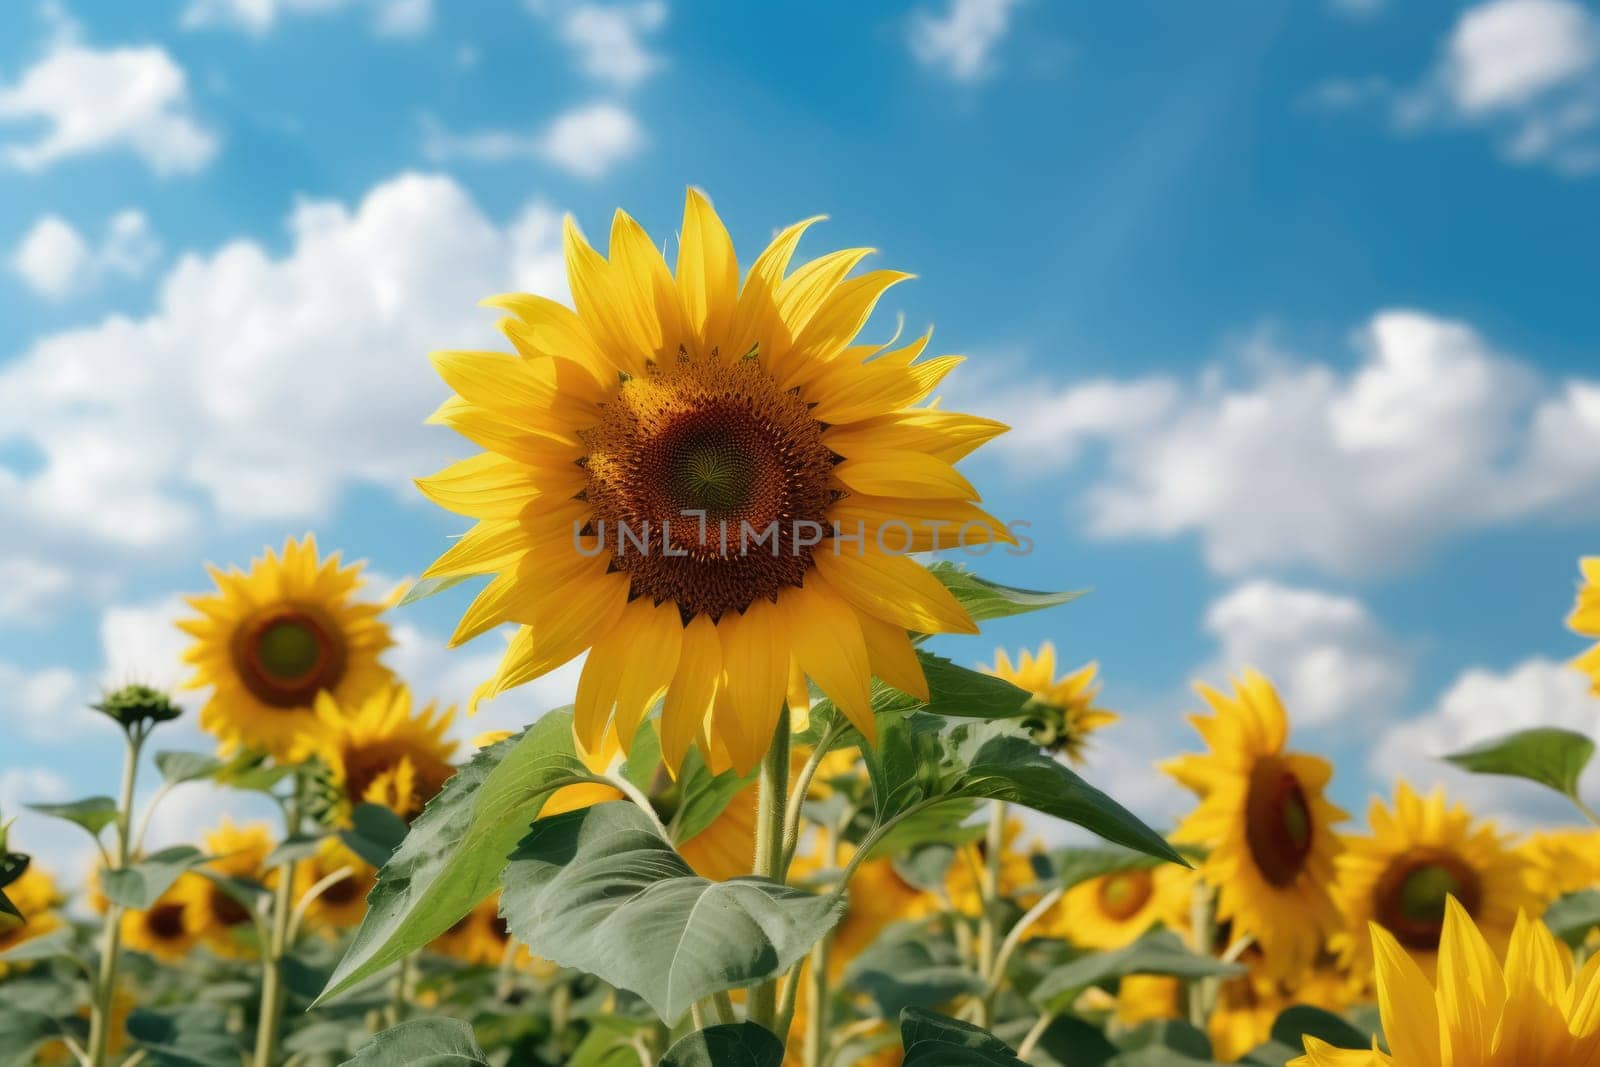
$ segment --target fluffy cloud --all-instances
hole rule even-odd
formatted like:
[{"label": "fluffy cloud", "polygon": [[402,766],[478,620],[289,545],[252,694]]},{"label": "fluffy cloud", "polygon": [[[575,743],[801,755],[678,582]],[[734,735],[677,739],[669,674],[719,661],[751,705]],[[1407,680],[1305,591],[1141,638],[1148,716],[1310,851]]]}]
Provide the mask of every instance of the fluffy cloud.
[{"label": "fluffy cloud", "polygon": [[1069,463],[1088,445],[1104,445],[1105,461],[1082,502],[1090,532],[1104,538],[1197,536],[1212,567],[1229,574],[1260,566],[1308,564],[1339,573],[1381,570],[1457,531],[1530,518],[1594,516],[1600,480],[1600,450],[1585,445],[1600,441],[1600,382],[1578,379],[1552,386],[1524,364],[1495,352],[1471,326],[1417,311],[1377,313],[1357,336],[1361,360],[1353,370],[1282,355],[1259,356],[1238,378],[1214,367],[1188,383],[1164,376],[1063,388],[1047,382],[999,392],[972,410],[999,411],[1010,423],[1035,427],[1024,435],[1001,437],[991,449],[1022,464]]},{"label": "fluffy cloud", "polygon": [[908,33],[908,44],[915,58],[925,66],[954,81],[971,84],[982,81],[994,72],[993,54],[1008,32],[1013,12],[1020,0],[950,0],[942,15],[924,9],[913,14]]},{"label": "fluffy cloud", "polygon": [[[1386,781],[1407,780],[1420,787],[1439,784],[1480,810],[1497,815],[1518,826],[1572,819],[1571,805],[1536,785],[1507,778],[1471,775],[1437,761],[1438,757],[1507,733],[1536,726],[1555,726],[1579,731],[1600,741],[1600,702],[1589,692],[1589,680],[1569,665],[1532,657],[1504,672],[1482,669],[1468,670],[1459,676],[1426,714],[1388,728],[1373,748],[1370,763],[1374,775]],[[1592,766],[1581,787],[1587,797],[1600,796],[1600,766]]]},{"label": "fluffy cloud", "polygon": [[1359,600],[1315,590],[1295,588],[1262,579],[1238,586],[1210,606],[1204,618],[1204,628],[1218,640],[1219,656],[1198,674],[1217,685],[1250,666],[1272,678],[1296,723],[1311,727],[1383,717],[1394,712],[1408,685],[1408,666],[1393,640]]},{"label": "fluffy cloud", "polygon": [[111,544],[148,549],[166,546],[190,533],[208,513],[247,519],[316,519],[354,482],[400,487],[444,458],[446,438],[418,432],[417,424],[444,395],[424,356],[430,349],[490,342],[493,318],[475,305],[487,293],[525,288],[565,296],[556,214],[536,203],[504,227],[487,219],[462,189],[449,179],[411,174],[382,183],[354,207],[327,201],[302,201],[290,215],[290,248],[278,256],[253,241],[237,240],[209,254],[187,253],[166,274],[155,313],[138,320],[115,315],[96,325],[47,336],[0,370],[0,440],[18,440],[40,460],[29,469],[0,469],[0,486],[17,521],[9,534],[49,538],[57,546]]},{"label": "fluffy cloud", "polygon": [[295,16],[323,14],[353,7],[369,8],[375,29],[382,34],[394,36],[413,36],[424,32],[433,24],[433,0],[192,0],[182,16],[182,24],[187,28],[223,27],[259,37],[270,33],[282,19]]},{"label": "fluffy cloud", "polygon": [[61,741],[80,733],[83,719],[79,717],[86,700],[94,691],[74,672],[60,667],[30,668],[0,661],[0,691],[7,695],[0,707],[0,730],[6,733],[14,732],[30,740],[46,742]]},{"label": "fluffy cloud", "polygon": [[154,46],[96,49],[80,43],[70,30],[59,35],[42,59],[25,71],[14,85],[0,85],[0,127],[21,123],[26,131],[21,138],[0,142],[0,159],[13,168],[36,173],[66,159],[116,150],[131,151],[158,174],[181,174],[201,170],[215,155],[218,140],[193,114],[185,72],[164,49]]},{"label": "fluffy cloud", "polygon": [[573,4],[552,3],[547,0],[532,0],[528,6],[535,14],[553,21],[559,38],[570,49],[579,68],[586,76],[621,90],[632,89],[665,66],[663,59],[649,48],[646,39],[659,31],[667,21],[668,7],[662,0],[642,0],[636,3],[608,4],[581,3]]},{"label": "fluffy cloud", "polygon": [[480,162],[501,162],[519,159],[539,160],[585,179],[599,179],[621,163],[641,152],[648,141],[642,126],[627,108],[611,102],[594,102],[560,114],[541,131],[531,133],[510,130],[490,129],[463,134],[451,133],[430,117],[423,117],[423,155],[433,163],[462,159]]},{"label": "fluffy cloud", "polygon": [[16,556],[0,559],[0,623],[27,624],[49,615],[52,607],[73,587],[73,576],[70,570],[45,560]]},{"label": "fluffy cloud", "polygon": [[91,290],[109,277],[137,278],[146,272],[160,255],[160,245],[143,213],[129,209],[112,216],[99,243],[94,244],[67,221],[53,214],[40,218],[18,244],[11,259],[11,268],[29,289],[48,299],[59,300]]}]

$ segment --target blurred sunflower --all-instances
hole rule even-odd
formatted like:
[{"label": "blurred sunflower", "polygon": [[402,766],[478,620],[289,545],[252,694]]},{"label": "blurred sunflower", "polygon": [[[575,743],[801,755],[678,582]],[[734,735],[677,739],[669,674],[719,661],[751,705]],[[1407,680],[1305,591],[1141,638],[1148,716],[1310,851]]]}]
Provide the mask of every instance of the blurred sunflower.
[{"label": "blurred sunflower", "polygon": [[501,324],[517,353],[444,352],[433,361],[455,395],[433,417],[489,450],[418,483],[430,500],[478,521],[424,576],[493,575],[451,639],[457,644],[508,622],[519,626],[499,669],[475,696],[483,699],[540,676],[588,650],[576,697],[576,728],[584,748],[593,748],[613,717],[625,745],[655,700],[665,694],[660,743],[673,770],[695,743],[713,769],[727,762],[748,773],[767,749],[788,695],[799,707],[808,675],[868,738],[875,736],[868,688],[873,674],[910,693],[927,692],[907,631],[975,633],[975,623],[942,585],[907,553],[932,549],[943,526],[946,544],[1013,540],[1005,528],[975,505],[980,495],[951,465],[1005,429],[1000,423],[920,405],[960,360],[954,356],[920,361],[927,337],[897,349],[852,343],[884,291],[907,275],[887,270],[846,277],[870,250],[836,252],[787,271],[807,221],[784,230],[754,262],[743,283],[728,232],[702,193],[688,191],[675,275],[642,227],[618,211],[605,260],[568,221],[564,247],[576,312],[542,297],[512,294],[488,301],[512,315]]},{"label": "blurred sunflower", "polygon": [[[260,951],[254,939],[254,919],[247,906],[212,879],[196,874],[179,879],[174,894],[182,900],[189,930],[219,956],[238,959],[254,959]],[[270,889],[276,882],[276,870],[269,870],[265,863],[273,848],[272,836],[263,822],[236,827],[225,815],[218,828],[204,835],[205,851],[217,858],[206,864],[206,869],[227,879]]]},{"label": "blurred sunflower", "polygon": [[1055,677],[1056,653],[1052,642],[1045,641],[1036,654],[1022,649],[1014,667],[1003,649],[996,649],[994,666],[983,669],[1031,693],[1033,697],[1022,721],[1042,748],[1062,753],[1074,764],[1081,763],[1087,738],[1093,732],[1118,720],[1114,712],[1093,706],[1100,690],[1096,680],[1097,664],[1092,662],[1059,679]]},{"label": "blurred sunflower", "polygon": [[297,866],[295,872],[295,898],[302,901],[312,888],[338,872],[345,871],[344,877],[330,883],[306,906],[305,915],[310,922],[326,930],[336,930],[359,925],[366,912],[366,898],[376,883],[376,870],[335,837],[323,839],[313,854]]},{"label": "blurred sunflower", "polygon": [[1240,937],[1248,935],[1262,947],[1267,969],[1274,978],[1290,977],[1310,964],[1318,948],[1339,927],[1339,914],[1329,893],[1340,845],[1332,827],[1348,816],[1323,798],[1333,769],[1325,759],[1285,750],[1289,725],[1282,703],[1270,682],[1257,672],[1247,670],[1231,698],[1204,685],[1198,690],[1216,714],[1190,718],[1211,749],[1208,755],[1186,755],[1165,763],[1164,769],[1201,798],[1198,806],[1173,833],[1173,841],[1210,849],[1199,869],[1201,879],[1217,890],[1217,915]]},{"label": "blurred sunflower", "polygon": [[[898,873],[891,859],[870,859],[861,863],[849,881],[846,913],[834,929],[833,942],[829,958],[831,979],[837,983],[848,964],[868,948],[890,924],[919,919],[939,911],[939,901],[935,895],[908,882]],[[840,858],[847,863],[854,849],[846,849]]]},{"label": "blurred sunflower", "polygon": [[1229,1062],[1237,1060],[1269,1039],[1274,1022],[1284,1010],[1299,1003],[1335,1013],[1341,1012],[1355,1001],[1358,988],[1331,953],[1320,951],[1312,964],[1290,980],[1273,977],[1260,952],[1252,949],[1240,958],[1250,969],[1246,974],[1225,981],[1220,988],[1216,1006],[1208,1022],[1207,1028],[1217,1060]]},{"label": "blurred sunflower", "polygon": [[[198,940],[197,932],[188,921],[186,895],[175,885],[159,898],[146,910],[124,912],[121,919],[121,940],[126,949],[144,953],[164,962],[173,963],[185,958]],[[184,876],[186,880],[196,876]]]},{"label": "blurred sunflower", "polygon": [[1156,925],[1181,926],[1192,899],[1192,872],[1172,865],[1157,867],[1139,867],[1109,873],[1077,884],[1064,895],[1051,932],[1085,949],[1115,949],[1125,946]]},{"label": "blurred sunflower", "polygon": [[557,965],[531,955],[526,947],[513,941],[506,922],[499,912],[499,893],[483,901],[431,944],[433,950],[469,965],[497,967],[505,964],[508,951],[513,951],[511,963],[519,969],[540,974],[553,974]]},{"label": "blurred sunflower", "polygon": [[1185,994],[1186,985],[1182,980],[1167,975],[1127,975],[1119,981],[1115,1003],[1115,1018],[1121,1026],[1131,1028],[1150,1021],[1185,1018],[1187,1013]]},{"label": "blurred sunflower", "polygon": [[405,684],[395,683],[375,690],[358,703],[341,702],[326,692],[317,697],[315,707],[316,728],[304,734],[304,744],[327,765],[331,781],[347,807],[364,802],[384,805],[408,821],[415,818],[456,770],[451,761],[458,743],[445,737],[454,717],[453,707],[440,711],[432,702],[414,714],[411,693]]},{"label": "blurred sunflower", "polygon": [[1542,1067],[1581,1067],[1600,1063],[1600,956],[1593,956],[1576,974],[1572,954],[1542,923],[1518,913],[1503,964],[1464,906],[1449,898],[1443,919],[1436,980],[1429,979],[1426,967],[1387,931],[1373,924],[1369,954],[1375,959],[1379,1009],[1388,1052],[1360,1050],[1336,1049],[1313,1037],[1305,1037],[1306,1055],[1291,1061],[1288,1067]]},{"label": "blurred sunflower", "polygon": [[[54,881],[47,872],[36,864],[31,864],[20,877],[4,887],[4,893],[24,920],[21,924],[0,929],[0,954],[28,941],[62,928],[67,924],[56,909],[64,901]],[[0,978],[6,976],[11,966],[0,961]]]},{"label": "blurred sunflower", "polygon": [[1541,899],[1549,903],[1566,894],[1600,887],[1600,829],[1555,829],[1529,834],[1516,848],[1517,853],[1527,861],[1530,884]]},{"label": "blurred sunflower", "polygon": [[[1567,621],[1569,627],[1578,634],[1594,638],[1600,638],[1600,557],[1588,557],[1581,560],[1581,570],[1584,581],[1577,594],[1574,607]],[[1572,661],[1574,666],[1589,675],[1593,682],[1594,691],[1600,695],[1600,642]]]},{"label": "blurred sunflower", "polygon": [[199,615],[177,625],[196,640],[184,653],[185,662],[195,667],[188,688],[211,688],[211,695],[201,711],[201,726],[219,738],[225,752],[245,749],[265,752],[281,759],[291,758],[303,735],[317,726],[313,708],[319,693],[330,692],[343,704],[356,703],[389,681],[389,673],[379,661],[379,654],[392,643],[386,626],[377,619],[386,605],[354,599],[361,586],[361,564],[342,566],[337,554],[320,561],[313,537],[287,541],[280,556],[269,548],[247,571],[210,569],[217,593],[187,598]]},{"label": "blurred sunflower", "polygon": [[1530,881],[1530,863],[1511,848],[1490,821],[1476,824],[1465,806],[1448,804],[1442,789],[1422,798],[1404,782],[1397,787],[1393,811],[1375,799],[1369,812],[1370,836],[1348,838],[1348,849],[1339,859],[1336,893],[1350,932],[1335,939],[1348,966],[1358,974],[1372,968],[1371,941],[1357,933],[1373,922],[1383,927],[1409,951],[1423,971],[1431,976],[1445,920],[1447,897],[1454,897],[1497,951],[1505,948],[1519,912],[1541,913],[1542,904]]}]

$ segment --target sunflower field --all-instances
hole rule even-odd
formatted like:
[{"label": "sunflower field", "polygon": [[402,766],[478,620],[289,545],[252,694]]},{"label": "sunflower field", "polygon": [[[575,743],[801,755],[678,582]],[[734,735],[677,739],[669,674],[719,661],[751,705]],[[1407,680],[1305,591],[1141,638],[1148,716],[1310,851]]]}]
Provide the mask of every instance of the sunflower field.
[{"label": "sunflower field", "polygon": [[[1025,613],[1068,616],[1079,594],[990,582],[951,547],[1018,548],[1021,532],[990,514],[957,463],[1008,428],[938,402],[958,358],[928,352],[929,338],[862,339],[879,298],[907,274],[857,269],[865,249],[794,262],[807,221],[781,230],[746,267],[706,196],[689,190],[671,265],[655,239],[618,211],[604,256],[568,220],[563,247],[574,307],[525,293],[491,297],[508,350],[434,353],[447,396],[433,416],[478,451],[416,484],[427,500],[463,518],[462,536],[392,593],[308,535],[195,577],[180,630],[207,751],[167,746],[178,694],[128,684],[83,711],[113,720],[125,741],[125,772],[108,795],[29,807],[92,839],[98,866],[79,893],[0,828],[0,1064],[173,1067],[564,1065],[571,1067],[1143,1066],[1238,1063],[1262,1067],[1579,1067],[1600,1065],[1600,829],[1507,833],[1444,793],[1400,787],[1356,814],[1330,801],[1331,761],[1296,744],[1293,715],[1269,676],[1245,670],[1225,690],[1198,685],[1192,735],[1165,739],[1172,757],[1149,770],[1193,795],[1181,822],[1153,827],[1131,813],[1096,766],[1096,733],[1125,726],[1103,698],[1091,647],[1003,649],[970,667],[931,651],[927,640]],[[477,589],[451,643],[503,633],[505,654],[463,709],[422,703],[389,663],[407,605],[467,581]],[[1541,727],[1443,756],[1462,769],[1565,795],[1577,816],[1600,823],[1576,785],[1594,750],[1584,734]],[[152,815],[178,789],[202,781],[264,800],[272,822],[229,821],[185,845],[148,846]],[[584,658],[565,707],[526,706],[525,727],[458,743],[452,730],[480,703]],[[1587,559],[1570,628],[1600,638],[1600,559]],[[1080,844],[1043,846],[1039,826],[1075,826]],[[1600,687],[1600,644],[1573,664]]]}]

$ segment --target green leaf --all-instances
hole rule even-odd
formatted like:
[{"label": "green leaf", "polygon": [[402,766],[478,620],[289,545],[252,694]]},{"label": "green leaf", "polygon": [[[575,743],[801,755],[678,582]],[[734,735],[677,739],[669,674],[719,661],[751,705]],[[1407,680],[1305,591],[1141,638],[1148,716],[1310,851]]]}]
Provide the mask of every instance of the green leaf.
[{"label": "green leaf", "polygon": [[314,855],[326,835],[320,834],[297,834],[287,838],[276,846],[263,861],[262,867],[270,871],[284,864],[293,862],[297,863]]},{"label": "green leaf", "polygon": [[71,1035],[80,1039],[84,1036],[74,1020],[65,1020],[41,1013],[0,1008],[0,1064],[4,1067],[24,1067],[35,1062],[32,1051],[47,1041]]},{"label": "green leaf", "polygon": [[117,804],[111,797],[96,796],[67,803],[57,804],[34,804],[26,805],[31,811],[65,820],[79,826],[97,839],[102,830],[116,821],[118,817]]},{"label": "green leaf", "polygon": [[904,1009],[914,1007],[930,1008],[962,995],[982,992],[988,984],[964,963],[957,948],[947,939],[933,936],[920,924],[908,923],[888,931],[850,962],[845,974],[845,986],[865,992],[872,998],[879,1015],[896,1020]]},{"label": "green leaf", "polygon": [[645,1023],[622,1016],[600,1015],[590,1020],[590,1027],[583,1040],[573,1052],[565,1067],[638,1067],[641,1059],[634,1041],[636,1036],[647,1027]]},{"label": "green leaf", "polygon": [[487,1066],[488,1062],[468,1023],[451,1018],[428,1018],[406,1022],[378,1034],[342,1067],[469,1067],[473,1065]]},{"label": "green leaf", "polygon": [[205,854],[191,846],[175,846],[160,851],[122,869],[105,872],[102,877],[102,888],[108,898],[125,907],[141,911],[150,908],[163,893],[186,871],[205,860]]},{"label": "green leaf", "polygon": [[1337,1048],[1356,1050],[1370,1050],[1371,1036],[1363,1033],[1340,1016],[1319,1008],[1306,1005],[1293,1005],[1279,1014],[1272,1027],[1270,1039],[1243,1057],[1239,1063],[1253,1067],[1283,1067],[1288,1061],[1304,1056],[1304,1038],[1309,1035],[1320,1039]]},{"label": "green leaf", "polygon": [[689,840],[710,826],[738,793],[755,780],[755,771],[745,777],[729,771],[714,775],[706,766],[696,749],[691,749],[679,778],[679,805],[670,825],[675,844]]},{"label": "green leaf", "polygon": [[[1069,1014],[1059,1016],[1052,1020],[1037,1040],[1027,1062],[1033,1067],[1102,1067],[1118,1055],[1119,1050],[1105,1036],[1100,1027]],[[1018,1047],[1037,1021],[1030,1015],[1024,1015],[997,1025],[996,1035]]]},{"label": "green leaf", "polygon": [[844,903],[838,893],[820,897],[761,878],[743,877],[719,883],[697,876],[632,803],[610,802],[537,821],[518,847],[504,873],[501,909],[513,934],[536,955],[587,972],[643,998],[661,1018],[673,1025],[701,997],[752,984],[785,972],[840,919]]},{"label": "green leaf", "polygon": [[161,751],[154,756],[154,762],[166,782],[173,785],[216,777],[228,764],[207,753],[184,751]]},{"label": "green leaf", "polygon": [[922,809],[898,821],[871,849],[867,859],[894,857],[933,844],[955,847],[982,839],[986,831],[986,826],[965,822],[976,809],[976,803],[969,799],[955,799]]},{"label": "green leaf", "polygon": [[1243,973],[1245,968],[1191,952],[1176,934],[1167,930],[1157,930],[1146,934],[1122,949],[1084,954],[1053,970],[1040,981],[1030,995],[1037,1004],[1059,1011],[1087,987],[1135,974],[1164,975],[1187,979],[1232,976]]},{"label": "green leaf", "polygon": [[0,953],[0,962],[9,964],[40,961],[55,958],[77,958],[74,932],[69,928],[63,928],[38,936],[29,938]]},{"label": "green leaf", "polygon": [[1544,921],[1554,934],[1574,948],[1585,940],[1590,930],[1600,925],[1600,890],[1589,889],[1566,895],[1552,903],[1544,913]]},{"label": "green leaf", "polygon": [[1058,850],[1049,856],[1051,875],[1041,883],[1067,890],[1083,882],[1117,872],[1151,868],[1161,861],[1148,855],[1120,848],[1102,847],[1078,847]]},{"label": "green leaf", "polygon": [[328,1000],[420,948],[451,927],[494,891],[507,859],[548,798],[560,786],[591,779],[575,751],[570,710],[549,712],[520,734],[482,750],[451,778],[418,818],[379,875],[363,921],[318,1003]]},{"label": "green leaf", "polygon": [[387,864],[405,837],[409,828],[403,819],[386,806],[364,802],[355,806],[351,813],[351,829],[340,831],[339,837],[348,848],[374,867],[380,868]]},{"label": "green leaf", "polygon": [[1209,1036],[1189,1023],[1181,1020],[1159,1020],[1139,1025],[1117,1042],[1124,1052],[1107,1062],[1107,1067],[1212,1067],[1215,1063]]},{"label": "green leaf", "polygon": [[924,1009],[906,1008],[900,1018],[904,1054],[903,1067],[1021,1067],[1023,1063],[1009,1046],[986,1030]]},{"label": "green leaf", "polygon": [[456,586],[474,576],[470,575],[455,575],[446,577],[420,579],[411,586],[395,606],[399,608],[424,600]]},{"label": "green leaf", "polygon": [[781,1067],[784,1057],[784,1045],[774,1034],[755,1023],[744,1022],[735,1024],[720,1024],[692,1033],[674,1044],[660,1062],[660,1067]]},{"label": "green leaf", "polygon": [[272,794],[276,786],[294,771],[293,765],[263,762],[260,756],[248,753],[244,753],[214,773],[216,780],[231,788]]},{"label": "green leaf", "polygon": [[1512,733],[1444,757],[1446,761],[1474,773],[1516,777],[1536,782],[1576,800],[1579,779],[1595,751],[1595,744],[1588,736],[1569,730],[1551,727],[1540,727]]},{"label": "green leaf", "polygon": [[920,709],[936,714],[953,717],[996,719],[1013,718],[1023,715],[1032,698],[1032,694],[1001,678],[960,666],[947,659],[919,649],[916,654],[921,664],[929,688],[930,698]]},{"label": "green leaf", "polygon": [[2,889],[0,889],[0,937],[19,928],[25,924],[25,918],[12,902],[8,899]]},{"label": "green leaf", "polygon": [[1010,587],[987,581],[951,562],[941,561],[928,568],[962,604],[974,621],[982,621],[1019,615],[1067,603],[1084,595],[1084,591],[1056,592],[1043,592]]}]

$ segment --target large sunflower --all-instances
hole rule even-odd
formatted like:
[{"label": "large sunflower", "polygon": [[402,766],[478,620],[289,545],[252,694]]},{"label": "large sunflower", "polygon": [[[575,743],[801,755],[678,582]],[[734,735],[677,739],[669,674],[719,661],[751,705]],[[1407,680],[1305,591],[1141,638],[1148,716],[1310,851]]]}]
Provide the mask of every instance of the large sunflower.
[{"label": "large sunflower", "polygon": [[311,901],[304,905],[306,918],[326,930],[335,930],[358,925],[366,914],[366,899],[376,883],[376,870],[334,836],[322,840],[314,854],[295,868],[295,899],[304,902],[308,891],[343,871],[343,876],[327,883]]},{"label": "large sunflower", "polygon": [[1172,865],[1138,867],[1108,873],[1073,886],[1062,898],[1053,932],[1086,949],[1114,949],[1126,946],[1158,923],[1176,927],[1183,923],[1192,898],[1192,871]]},{"label": "large sunflower", "polygon": [[996,649],[994,666],[985,670],[1031,693],[1033,698],[1025,714],[1024,723],[1041,746],[1063,754],[1074,764],[1081,763],[1084,748],[1089,734],[1118,720],[1116,713],[1094,706],[1100,689],[1096,677],[1098,665],[1092,662],[1059,679],[1055,677],[1056,653],[1052,642],[1045,641],[1036,653],[1022,650],[1014,667],[1003,649]]},{"label": "large sunflower", "polygon": [[673,769],[696,742],[714,767],[726,759],[747,773],[766,751],[788,696],[800,697],[806,675],[870,738],[875,734],[868,689],[873,674],[910,693],[927,690],[907,632],[976,632],[966,611],[908,552],[1013,538],[976,504],[980,495],[951,465],[1005,428],[1000,423],[921,405],[960,359],[922,359],[926,336],[897,349],[853,342],[885,289],[908,276],[887,270],[846,277],[869,250],[844,250],[787,270],[807,221],[788,228],[755,260],[742,284],[730,237],[703,194],[689,190],[674,275],[643,228],[619,211],[612,227],[608,261],[568,222],[564,239],[575,311],[536,295],[501,296],[488,302],[512,314],[501,324],[517,353],[444,352],[433,359],[455,394],[434,417],[488,450],[418,483],[428,498],[478,523],[425,573],[427,578],[494,575],[455,630],[456,644],[508,622],[519,626],[498,671],[475,695],[479,700],[543,675],[588,650],[576,697],[576,729],[583,747],[593,748],[613,716],[626,744],[655,700],[665,694],[660,741]]},{"label": "large sunflower", "polygon": [[[1583,558],[1580,564],[1584,582],[1578,591],[1573,609],[1567,621],[1572,630],[1582,635],[1600,639],[1600,556]],[[1595,693],[1600,694],[1600,641],[1573,661],[1573,665],[1591,676]]]},{"label": "large sunflower", "polygon": [[195,669],[188,686],[213,690],[201,712],[201,726],[219,738],[226,752],[242,748],[288,758],[316,723],[313,707],[319,693],[328,692],[347,704],[358,701],[389,681],[389,673],[379,662],[379,654],[392,643],[386,626],[377,618],[386,605],[356,599],[362,564],[342,566],[337,554],[320,561],[314,539],[287,540],[281,556],[270,549],[246,571],[210,568],[217,592],[187,598],[200,615],[179,622],[180,628],[196,639],[183,656]]},{"label": "large sunflower", "polygon": [[458,744],[446,736],[455,714],[453,707],[441,711],[432,703],[414,713],[409,687],[397,683],[377,689],[358,703],[342,703],[326,692],[318,696],[315,709],[316,728],[304,735],[306,743],[327,766],[332,781],[346,806],[367,802],[385,805],[407,820],[415,818],[456,770],[451,761]]},{"label": "large sunflower", "polygon": [[1232,698],[1203,685],[1199,691],[1216,714],[1190,718],[1211,749],[1208,755],[1186,755],[1166,763],[1164,768],[1201,800],[1173,835],[1174,841],[1202,846],[1210,851],[1199,868],[1200,877],[1217,891],[1217,917],[1231,924],[1235,936],[1250,936],[1262,947],[1268,972],[1274,977],[1290,977],[1310,964],[1319,946],[1338,928],[1339,914],[1328,892],[1340,846],[1332,828],[1346,814],[1323,799],[1333,769],[1321,758],[1285,750],[1289,721],[1272,683],[1255,671],[1246,671]]},{"label": "large sunflower", "polygon": [[1571,952],[1541,923],[1518,913],[1502,966],[1495,950],[1464,907],[1450,897],[1443,917],[1436,979],[1393,935],[1374,924],[1369,954],[1375,957],[1379,1007],[1388,1053],[1379,1051],[1376,1040],[1371,1051],[1336,1049],[1313,1037],[1305,1038],[1306,1055],[1290,1062],[1289,1067],[1551,1067],[1589,1067],[1600,1062],[1600,956],[1593,956],[1576,973]]},{"label": "large sunflower", "polygon": [[[179,879],[174,892],[184,905],[184,915],[192,934],[202,939],[212,951],[227,958],[250,959],[257,956],[261,948],[254,941],[254,921],[249,908],[217,881],[198,874],[191,874]],[[216,857],[205,866],[212,872],[232,881],[269,888],[276,883],[277,871],[266,867],[266,861],[273,849],[272,838],[264,822],[237,826],[225,815],[217,828],[204,836],[206,852]]]},{"label": "large sunflower", "polygon": [[1383,927],[1431,974],[1444,923],[1447,896],[1456,898],[1479,930],[1498,950],[1505,948],[1520,910],[1539,915],[1543,905],[1533,883],[1531,864],[1510,847],[1491,822],[1475,823],[1465,806],[1448,804],[1442,789],[1423,799],[1404,782],[1397,787],[1393,811],[1375,799],[1369,812],[1370,836],[1348,838],[1346,852],[1339,857],[1336,893],[1351,932],[1337,940],[1350,969],[1359,973],[1371,967],[1371,942],[1358,934],[1373,922]]},{"label": "large sunflower", "polygon": [[[24,921],[0,932],[0,954],[25,942],[62,928],[67,924],[56,909],[63,902],[53,878],[38,865],[30,865],[19,878],[4,887],[4,892]],[[7,974],[10,965],[0,961],[0,979]]]},{"label": "large sunflower", "polygon": [[188,919],[188,899],[175,885],[154,902],[149,909],[123,912],[120,929],[122,943],[129,950],[144,953],[164,962],[173,963],[186,958],[198,939],[198,932]]}]

